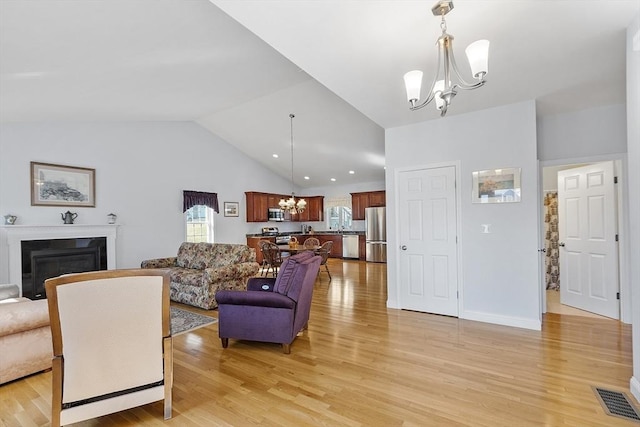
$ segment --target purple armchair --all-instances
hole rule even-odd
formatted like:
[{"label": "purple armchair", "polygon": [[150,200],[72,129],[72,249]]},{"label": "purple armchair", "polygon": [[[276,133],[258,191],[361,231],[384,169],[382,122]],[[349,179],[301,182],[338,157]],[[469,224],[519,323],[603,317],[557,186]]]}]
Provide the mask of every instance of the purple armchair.
[{"label": "purple armchair", "polygon": [[215,294],[219,312],[219,334],[223,348],[227,348],[229,338],[276,343],[282,344],[284,354],[290,354],[290,345],[300,331],[306,328],[308,322],[314,283],[317,277],[321,260],[321,256],[315,256],[311,251],[302,253],[286,258],[279,271],[277,278],[250,278],[247,284],[247,291],[221,290]]}]

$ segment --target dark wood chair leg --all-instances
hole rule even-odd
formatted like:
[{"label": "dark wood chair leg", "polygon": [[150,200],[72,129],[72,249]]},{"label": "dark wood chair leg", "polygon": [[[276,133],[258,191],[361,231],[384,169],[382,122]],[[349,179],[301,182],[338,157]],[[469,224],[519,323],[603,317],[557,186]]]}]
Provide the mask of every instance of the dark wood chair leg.
[{"label": "dark wood chair leg", "polygon": [[284,344],[284,342],[282,345],[284,355],[285,354],[290,354],[290,344]]},{"label": "dark wood chair leg", "polygon": [[226,338],[221,338],[222,347],[225,348],[229,347],[228,346],[228,340],[230,339]]}]

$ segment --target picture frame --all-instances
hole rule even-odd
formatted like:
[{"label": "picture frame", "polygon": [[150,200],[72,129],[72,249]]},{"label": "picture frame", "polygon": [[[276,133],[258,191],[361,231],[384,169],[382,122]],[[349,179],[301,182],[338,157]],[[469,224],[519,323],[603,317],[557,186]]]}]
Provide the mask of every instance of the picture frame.
[{"label": "picture frame", "polygon": [[31,162],[30,166],[31,176],[31,206],[57,206],[80,207],[95,207],[95,169],[65,165]]},{"label": "picture frame", "polygon": [[227,217],[238,217],[239,215],[239,202],[224,202],[224,216]]},{"label": "picture frame", "polygon": [[516,203],[521,201],[521,168],[503,168],[501,169],[492,169],[472,172],[472,203]]}]

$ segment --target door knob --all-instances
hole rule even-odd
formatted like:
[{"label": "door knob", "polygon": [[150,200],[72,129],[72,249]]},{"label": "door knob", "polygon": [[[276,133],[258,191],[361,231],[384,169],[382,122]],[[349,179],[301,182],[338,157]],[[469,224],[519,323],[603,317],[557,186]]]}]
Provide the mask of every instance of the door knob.
[{"label": "door knob", "polygon": [[407,250],[407,249],[406,245],[402,245],[401,248],[403,250]]},{"label": "door knob", "polygon": [[565,247],[565,244],[561,242],[560,244],[559,242],[559,246],[561,247]]},{"label": "door knob", "polygon": [[544,253],[546,253],[546,248],[542,248],[544,249],[540,249],[537,251]]}]

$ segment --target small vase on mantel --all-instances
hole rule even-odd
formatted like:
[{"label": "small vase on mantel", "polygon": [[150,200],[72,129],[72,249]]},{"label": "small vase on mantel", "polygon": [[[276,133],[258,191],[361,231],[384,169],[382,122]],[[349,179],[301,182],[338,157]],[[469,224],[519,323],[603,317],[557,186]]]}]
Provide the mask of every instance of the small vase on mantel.
[{"label": "small vase on mantel", "polygon": [[111,213],[107,215],[108,220],[108,224],[115,224],[117,219],[117,215],[113,213]]}]

